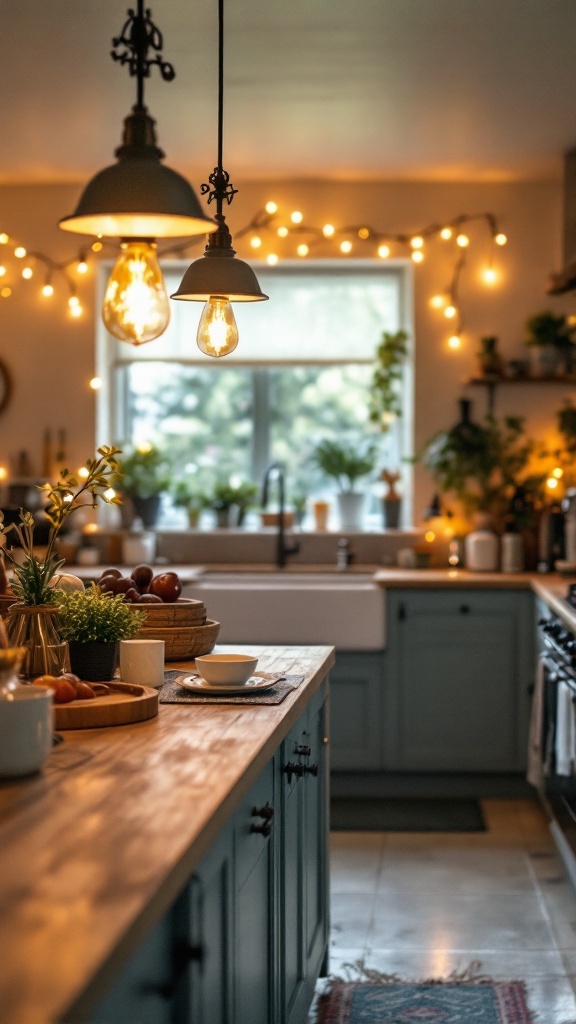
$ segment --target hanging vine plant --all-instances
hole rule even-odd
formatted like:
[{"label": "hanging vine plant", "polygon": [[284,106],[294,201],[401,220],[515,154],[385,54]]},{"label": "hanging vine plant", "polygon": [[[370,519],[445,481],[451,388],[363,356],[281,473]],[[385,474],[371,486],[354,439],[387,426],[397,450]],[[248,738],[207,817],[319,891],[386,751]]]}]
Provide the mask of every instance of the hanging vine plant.
[{"label": "hanging vine plant", "polygon": [[376,352],[376,359],[372,377],[369,405],[369,419],[384,432],[388,431],[394,419],[402,414],[400,386],[403,374],[404,363],[408,353],[408,336],[405,331],[401,330],[394,333],[384,331]]}]

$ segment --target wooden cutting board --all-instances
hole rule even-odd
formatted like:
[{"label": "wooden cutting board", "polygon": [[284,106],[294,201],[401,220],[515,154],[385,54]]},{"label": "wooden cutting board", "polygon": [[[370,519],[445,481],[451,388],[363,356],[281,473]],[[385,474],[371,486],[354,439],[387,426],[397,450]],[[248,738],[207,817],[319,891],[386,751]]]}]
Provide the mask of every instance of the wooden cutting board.
[{"label": "wooden cutting board", "polygon": [[116,682],[106,683],[110,688],[110,693],[90,700],[76,700],[66,704],[54,704],[54,726],[56,730],[91,728],[127,724],[145,720],[158,715],[159,694],[157,689],[148,686]]}]

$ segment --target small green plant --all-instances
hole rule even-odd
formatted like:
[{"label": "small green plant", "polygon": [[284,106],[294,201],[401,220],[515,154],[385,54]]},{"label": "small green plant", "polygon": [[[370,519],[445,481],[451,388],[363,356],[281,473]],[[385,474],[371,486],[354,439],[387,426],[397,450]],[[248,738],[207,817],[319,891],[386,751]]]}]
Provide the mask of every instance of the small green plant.
[{"label": "small green plant", "polygon": [[145,499],[157,496],[168,490],[171,479],[170,467],[166,458],[160,450],[151,444],[141,444],[119,461],[117,475],[114,479],[113,485],[122,493],[136,499]]},{"label": "small green plant", "polygon": [[568,324],[565,316],[561,315],[556,316],[550,311],[543,311],[528,318],[526,322],[527,337],[525,342],[529,346],[551,346],[563,349],[570,348],[573,344],[573,331]]},{"label": "small green plant", "polygon": [[97,451],[98,458],[87,460],[85,466],[87,474],[83,481],[66,469],[62,469],[58,483],[54,486],[48,483],[37,488],[47,497],[45,515],[50,525],[47,549],[41,561],[34,554],[34,533],[36,522],[31,512],[21,509],[18,522],[5,527],[3,523],[3,515],[0,510],[0,533],[8,536],[11,532],[15,533],[25,556],[21,566],[13,556],[11,548],[4,548],[4,555],[12,565],[14,577],[11,585],[14,593],[21,602],[27,605],[53,604],[54,593],[50,585],[55,574],[64,563],[55,553],[55,542],[64,523],[75,510],[85,505],[86,496],[92,496],[92,508],[96,506],[99,497],[109,504],[121,504],[121,499],[108,493],[111,484],[118,471],[118,461],[116,456],[122,452],[115,447],[101,446]]},{"label": "small green plant", "polygon": [[402,414],[400,387],[405,359],[408,353],[408,335],[401,330],[394,333],[384,332],[376,351],[376,359],[373,371],[369,401],[369,418],[384,432],[388,431],[394,418]]},{"label": "small green plant", "polygon": [[102,593],[93,582],[88,590],[67,593],[58,591],[54,595],[59,611],[59,632],[63,640],[84,643],[93,641],[111,643],[135,637],[146,620],[146,612],[133,609],[124,599],[123,594],[113,595]]},{"label": "small green plant", "polygon": [[194,512],[198,513],[207,508],[211,507],[210,499],[205,492],[195,485],[193,481],[189,480],[179,480],[173,485],[172,492],[172,498],[174,506],[183,508],[188,512]]},{"label": "small green plant", "polygon": [[311,456],[311,460],[325,476],[335,480],[341,492],[349,492],[354,490],[356,482],[374,471],[376,461],[377,451],[376,444],[370,441],[356,442],[337,441],[326,439],[318,444]]}]

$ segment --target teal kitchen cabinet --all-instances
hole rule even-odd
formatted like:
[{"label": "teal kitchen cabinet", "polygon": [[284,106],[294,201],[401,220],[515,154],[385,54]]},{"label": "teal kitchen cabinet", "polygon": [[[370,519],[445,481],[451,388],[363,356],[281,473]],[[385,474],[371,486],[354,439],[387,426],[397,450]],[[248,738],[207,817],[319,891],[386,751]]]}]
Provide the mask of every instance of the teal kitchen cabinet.
[{"label": "teal kitchen cabinet", "polygon": [[382,712],[385,686],[384,667],[385,652],[362,652],[337,652],[335,665],[330,672],[330,758],[332,771],[350,771],[377,770],[381,767],[382,749]]},{"label": "teal kitchen cabinet", "polygon": [[280,756],[280,774],[282,789],[282,810],[280,891],[281,937],[280,973],[281,1001],[279,1021],[283,1024],[295,1024],[305,1020],[313,997],[315,981],[326,967],[328,934],[328,774],[326,704],[319,690],[309,705],[308,710],[285,739]]},{"label": "teal kitchen cabinet", "polygon": [[519,772],[525,768],[531,687],[534,676],[533,594],[525,590],[427,589],[389,589],[388,606],[387,688],[383,708],[383,764],[384,770],[452,772]]}]

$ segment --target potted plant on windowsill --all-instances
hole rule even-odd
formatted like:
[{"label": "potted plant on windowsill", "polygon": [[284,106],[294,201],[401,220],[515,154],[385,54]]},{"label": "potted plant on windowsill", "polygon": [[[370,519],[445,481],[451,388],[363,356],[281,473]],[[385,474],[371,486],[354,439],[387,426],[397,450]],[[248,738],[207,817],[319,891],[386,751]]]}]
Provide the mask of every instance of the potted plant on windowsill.
[{"label": "potted plant on windowsill", "polygon": [[146,612],[137,610],[124,600],[124,594],[114,595],[102,592],[93,582],[88,590],[81,592],[57,592],[56,599],[59,616],[59,634],[68,644],[71,670],[81,679],[87,681],[105,681],[113,678],[117,662],[119,641],[136,637],[146,620]]},{"label": "potted plant on windowsill", "polygon": [[18,600],[10,608],[7,623],[8,636],[11,646],[25,648],[27,652],[20,669],[22,676],[46,674],[57,675],[66,667],[66,646],[58,632],[58,610],[55,600],[55,578],[64,561],[57,556],[55,547],[57,538],[68,518],[76,509],[85,506],[87,497],[95,508],[99,497],[109,504],[121,504],[120,499],[109,493],[110,483],[118,468],[117,456],[121,451],[114,447],[100,446],[97,458],[86,461],[86,477],[82,481],[66,469],[62,470],[57,484],[46,483],[38,488],[48,499],[44,514],[50,525],[47,546],[42,555],[37,554],[34,544],[36,520],[31,512],[21,509],[18,522],[5,526],[0,511],[0,532],[7,538],[14,533],[18,538],[21,555],[17,556],[11,547],[4,547],[4,555],[12,566],[13,574],[10,587]]},{"label": "potted plant on windowsill", "polygon": [[374,471],[377,451],[375,443],[369,440],[351,441],[340,441],[325,439],[317,445],[312,455],[312,461],[325,476],[335,481],[339,489],[338,498],[340,525],[341,529],[362,530],[363,510],[365,495],[355,489],[357,482]]},{"label": "potted plant on windowsill", "polygon": [[197,528],[199,523],[200,515],[204,509],[210,508],[210,500],[207,495],[203,491],[196,487],[192,481],[180,480],[174,484],[172,491],[172,499],[175,506],[185,509],[188,519],[188,525],[192,528]]},{"label": "potted plant on windowsill", "polygon": [[144,443],[137,446],[127,455],[119,461],[117,475],[114,479],[113,485],[123,497],[123,526],[131,527],[135,517],[140,519],[144,527],[152,528],[156,525],[160,507],[161,495],[168,490],[170,483],[170,467],[164,454],[152,444]]}]

